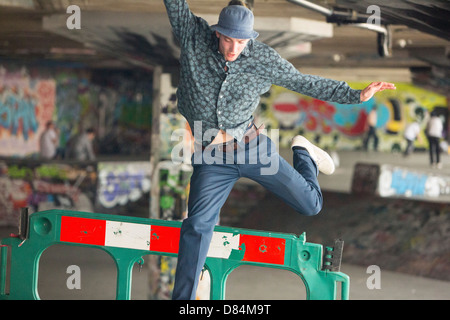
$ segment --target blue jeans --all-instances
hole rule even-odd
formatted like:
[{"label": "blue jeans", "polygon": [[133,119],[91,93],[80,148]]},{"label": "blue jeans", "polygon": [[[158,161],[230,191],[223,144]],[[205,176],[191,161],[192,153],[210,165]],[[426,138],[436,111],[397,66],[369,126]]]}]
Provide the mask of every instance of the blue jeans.
[{"label": "blue jeans", "polygon": [[317,179],[318,169],[306,150],[298,149],[293,150],[293,167],[279,155],[272,141],[266,136],[261,134],[248,144],[243,144],[236,150],[223,151],[216,149],[195,152],[193,156],[193,173],[190,183],[190,191],[188,203],[188,217],[183,221],[180,233],[179,253],[172,299],[188,300],[196,298],[196,291],[201,271],[204,265],[215,225],[218,220],[220,210],[237,180],[241,177],[249,178],[259,183],[282,199],[301,215],[315,215],[321,210],[323,202],[322,195]]}]

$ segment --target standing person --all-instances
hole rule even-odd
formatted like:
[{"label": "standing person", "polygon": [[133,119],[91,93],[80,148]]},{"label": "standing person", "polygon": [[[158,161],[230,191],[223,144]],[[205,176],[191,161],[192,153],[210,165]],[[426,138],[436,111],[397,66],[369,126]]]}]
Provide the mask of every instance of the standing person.
[{"label": "standing person", "polygon": [[[254,125],[252,115],[259,103],[260,95],[268,91],[273,84],[323,100],[345,103],[357,103],[368,100],[378,91],[395,88],[393,84],[381,82],[371,84],[363,90],[353,90],[346,83],[301,73],[270,47],[256,40],[258,33],[253,30],[254,14],[241,3],[232,2],[220,12],[218,24],[209,27],[206,21],[191,12],[185,0],[164,0],[172,28],[181,46],[179,87],[177,91],[179,112],[187,119],[198,147],[192,157],[193,173],[191,178],[188,205],[188,217],[182,222],[173,299],[194,299],[199,277],[205,261],[219,212],[234,184],[241,177],[246,177],[254,180],[273,192],[301,214],[314,215],[320,211],[323,203],[321,190],[317,178],[319,171],[329,174],[334,172],[334,165],[329,155],[302,136],[297,136],[292,139],[293,167],[275,151],[273,142]],[[216,161],[210,162],[212,156]]]},{"label": "standing person", "polygon": [[404,137],[407,142],[407,145],[403,154],[405,157],[409,156],[414,149],[414,141],[417,139],[421,139],[419,135],[421,130],[420,125],[418,120],[415,120],[407,125],[404,132]]},{"label": "standing person", "polygon": [[65,154],[66,159],[73,159],[81,161],[92,161],[96,159],[95,154],[93,150],[93,141],[95,137],[95,130],[92,128],[88,128],[84,133],[78,134],[69,139],[66,146],[66,156]]},{"label": "standing person", "polygon": [[374,151],[378,151],[378,141],[379,141],[376,130],[377,118],[377,109],[376,105],[374,105],[368,115],[366,125],[367,134],[363,142],[363,146],[365,151],[368,151],[368,147],[369,141],[372,137],[373,141],[373,145]]},{"label": "standing person", "polygon": [[46,127],[40,137],[40,156],[45,159],[49,160],[54,159],[57,153],[59,142],[59,138],[57,130],[55,128],[53,121],[50,120],[46,123]]},{"label": "standing person", "polygon": [[430,165],[439,169],[443,168],[442,167],[442,163],[440,161],[440,147],[439,143],[443,133],[443,123],[441,119],[434,110],[430,116],[430,118],[427,124],[426,131],[426,135],[428,139],[429,143],[429,147]]}]

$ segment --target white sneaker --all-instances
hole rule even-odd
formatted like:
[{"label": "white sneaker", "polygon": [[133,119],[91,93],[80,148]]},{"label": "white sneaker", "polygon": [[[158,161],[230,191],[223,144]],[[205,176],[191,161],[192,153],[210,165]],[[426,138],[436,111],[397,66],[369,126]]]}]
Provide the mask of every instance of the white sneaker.
[{"label": "white sneaker", "polygon": [[329,154],[323,150],[309,142],[304,136],[298,135],[293,138],[292,141],[291,148],[296,146],[305,148],[307,150],[311,157],[316,163],[319,170],[320,171],[325,174],[330,175],[335,171],[335,166],[333,161]]}]

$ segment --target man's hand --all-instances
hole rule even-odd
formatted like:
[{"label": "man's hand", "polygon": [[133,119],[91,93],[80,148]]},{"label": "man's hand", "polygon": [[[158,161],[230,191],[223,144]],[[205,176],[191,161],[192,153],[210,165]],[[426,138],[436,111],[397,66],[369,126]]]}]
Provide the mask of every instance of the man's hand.
[{"label": "man's hand", "polygon": [[373,82],[366,87],[366,88],[361,91],[360,98],[361,101],[367,101],[371,98],[372,98],[375,93],[378,92],[388,89],[395,90],[396,88],[394,84],[393,83],[381,82]]}]

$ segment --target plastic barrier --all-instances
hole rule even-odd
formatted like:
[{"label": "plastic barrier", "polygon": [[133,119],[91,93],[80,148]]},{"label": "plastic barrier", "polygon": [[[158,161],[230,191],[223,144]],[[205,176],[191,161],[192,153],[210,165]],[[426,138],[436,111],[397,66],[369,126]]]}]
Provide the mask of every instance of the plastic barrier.
[{"label": "plastic barrier", "polygon": [[[59,210],[52,210],[33,213],[29,217],[26,210],[22,210],[18,236],[1,240],[0,287],[0,299],[40,299],[37,289],[39,260],[42,253],[49,247],[55,244],[61,244],[99,248],[109,253],[114,260],[117,268],[117,276],[116,299],[130,299],[132,281],[131,276],[133,265],[142,261],[142,257],[149,254],[177,256],[181,222]],[[324,251],[322,245],[306,242],[305,234],[300,235],[284,234],[216,226],[205,266],[210,272],[211,282],[210,299],[215,300],[225,299],[225,282],[231,271],[240,265],[252,265],[289,270],[300,276],[305,285],[308,299],[336,299],[338,294],[337,285],[341,284],[341,299],[345,300],[349,298],[349,278],[346,274],[339,272],[342,250],[342,243],[339,239],[334,248],[326,247]],[[7,276],[7,250],[10,250],[9,293],[5,291]]]}]

